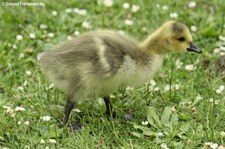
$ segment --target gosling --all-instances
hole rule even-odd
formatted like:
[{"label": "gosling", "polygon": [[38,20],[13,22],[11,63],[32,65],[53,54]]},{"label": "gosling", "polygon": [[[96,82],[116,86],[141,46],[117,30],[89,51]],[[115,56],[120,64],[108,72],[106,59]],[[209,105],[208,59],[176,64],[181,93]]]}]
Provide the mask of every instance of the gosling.
[{"label": "gosling", "polygon": [[59,89],[65,93],[67,97],[67,101],[64,114],[65,114],[63,124],[66,125],[68,121],[71,111],[77,102],[86,99],[99,97],[103,97],[106,107],[106,112],[107,116],[112,116],[112,106],[109,95],[117,90],[121,87],[130,86],[139,86],[147,82],[152,78],[154,74],[161,66],[164,58],[167,53],[188,51],[191,52],[201,53],[203,51],[192,42],[192,37],[188,29],[184,24],[174,21],[166,22],[145,40],[140,43],[116,31],[106,30],[93,31],[85,33],[71,40],[58,44],[50,50],[45,51],[39,54],[39,61],[41,69],[55,85]]}]

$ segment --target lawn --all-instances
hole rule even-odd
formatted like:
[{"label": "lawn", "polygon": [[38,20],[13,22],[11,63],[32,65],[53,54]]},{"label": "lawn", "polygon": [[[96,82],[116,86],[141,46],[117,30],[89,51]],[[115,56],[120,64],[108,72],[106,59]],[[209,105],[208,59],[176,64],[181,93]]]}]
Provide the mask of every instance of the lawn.
[{"label": "lawn", "polygon": [[[38,0],[31,2],[39,2],[40,6],[18,6],[12,1],[2,0],[0,11],[0,112],[0,148],[46,148],[69,148],[83,149],[88,148],[117,148],[126,149],[135,148],[139,149],[152,148],[189,149],[208,148],[221,149],[225,148],[225,83],[224,74],[216,70],[217,66],[215,62],[220,57],[225,54],[225,0],[200,0],[192,1],[174,0],[170,1],[160,0],[132,0],[128,1],[120,0],[88,0],[60,1],[48,0],[44,1]],[[168,20],[177,20],[185,24],[190,28],[193,40],[203,50],[203,54],[187,53],[180,53],[168,55],[162,68],[151,81],[139,88],[125,88],[111,95],[114,108],[117,112],[118,118],[107,120],[105,113],[105,107],[101,98],[81,102],[77,108],[73,110],[70,118],[69,125],[80,118],[83,129],[77,132],[71,132],[70,126],[59,129],[58,125],[63,116],[63,109],[67,99],[59,90],[55,89],[53,85],[40,71],[37,61],[37,54],[62,41],[69,40],[89,30],[102,29],[114,29],[127,34],[141,41],[164,22]]]}]

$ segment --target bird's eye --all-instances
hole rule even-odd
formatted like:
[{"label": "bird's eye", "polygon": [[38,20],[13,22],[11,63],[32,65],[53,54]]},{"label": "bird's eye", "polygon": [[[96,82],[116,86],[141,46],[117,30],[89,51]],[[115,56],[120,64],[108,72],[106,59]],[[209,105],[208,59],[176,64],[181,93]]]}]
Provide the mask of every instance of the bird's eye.
[{"label": "bird's eye", "polygon": [[184,37],[179,37],[178,40],[182,42],[186,40],[185,39]]}]

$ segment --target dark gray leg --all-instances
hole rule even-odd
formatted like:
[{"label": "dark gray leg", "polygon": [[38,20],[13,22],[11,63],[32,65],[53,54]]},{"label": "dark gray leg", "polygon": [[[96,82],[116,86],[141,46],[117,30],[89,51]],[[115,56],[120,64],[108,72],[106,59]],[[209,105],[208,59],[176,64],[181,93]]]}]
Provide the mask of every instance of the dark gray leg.
[{"label": "dark gray leg", "polygon": [[112,117],[115,118],[116,117],[116,113],[114,112],[113,111],[112,105],[110,99],[110,97],[109,96],[105,96],[104,99],[104,100],[106,107],[106,114],[108,118]]},{"label": "dark gray leg", "polygon": [[67,124],[71,111],[74,107],[74,103],[72,103],[69,99],[68,97],[67,101],[64,113],[65,115],[63,123],[65,126]]}]

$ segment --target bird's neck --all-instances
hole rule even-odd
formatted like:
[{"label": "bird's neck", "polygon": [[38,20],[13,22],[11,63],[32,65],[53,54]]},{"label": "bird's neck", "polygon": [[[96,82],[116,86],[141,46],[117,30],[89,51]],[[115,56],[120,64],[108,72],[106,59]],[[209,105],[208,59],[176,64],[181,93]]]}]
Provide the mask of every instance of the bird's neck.
[{"label": "bird's neck", "polygon": [[165,48],[163,43],[162,45],[162,39],[160,38],[160,34],[156,32],[157,33],[154,33],[151,35],[145,40],[140,44],[142,45],[140,45],[143,50],[148,53],[153,54],[163,55],[166,54],[166,46]]}]

